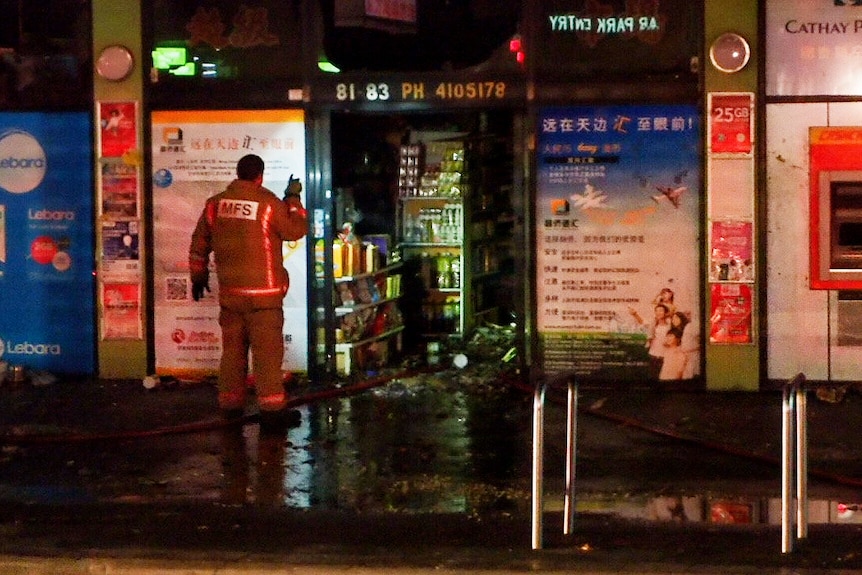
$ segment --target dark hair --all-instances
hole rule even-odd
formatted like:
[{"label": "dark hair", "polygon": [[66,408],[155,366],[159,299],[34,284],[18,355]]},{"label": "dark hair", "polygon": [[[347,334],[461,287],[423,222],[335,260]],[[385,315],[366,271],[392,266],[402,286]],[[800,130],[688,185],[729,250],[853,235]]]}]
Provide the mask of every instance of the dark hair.
[{"label": "dark hair", "polygon": [[690,321],[688,316],[685,312],[677,311],[671,315],[671,321],[675,317],[679,317],[680,323],[679,329],[682,330]]},{"label": "dark hair", "polygon": [[675,337],[678,341],[681,341],[682,339],[683,334],[683,330],[682,330],[678,328],[670,328],[672,329],[668,330],[667,335],[671,335]]},{"label": "dark hair", "polygon": [[237,176],[240,180],[253,181],[263,174],[264,168],[264,161],[258,155],[250,154],[241,158],[237,164]]}]

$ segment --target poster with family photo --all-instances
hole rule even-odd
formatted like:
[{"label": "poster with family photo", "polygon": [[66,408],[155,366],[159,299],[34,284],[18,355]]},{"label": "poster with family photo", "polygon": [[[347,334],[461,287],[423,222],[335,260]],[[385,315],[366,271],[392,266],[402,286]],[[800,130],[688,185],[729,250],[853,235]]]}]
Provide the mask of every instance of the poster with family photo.
[{"label": "poster with family photo", "polygon": [[685,381],[687,389],[701,387],[701,312],[700,253],[702,189],[701,176],[701,113],[694,105],[665,105],[554,107],[542,109],[537,123],[536,266],[537,327],[540,339],[539,353],[546,373],[574,373],[582,383],[619,386],[657,386]]}]

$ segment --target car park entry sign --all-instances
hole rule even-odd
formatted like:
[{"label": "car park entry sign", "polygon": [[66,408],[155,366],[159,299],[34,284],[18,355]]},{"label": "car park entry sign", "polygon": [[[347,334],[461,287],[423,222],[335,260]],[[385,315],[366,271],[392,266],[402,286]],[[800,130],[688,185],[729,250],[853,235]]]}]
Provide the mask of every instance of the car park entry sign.
[{"label": "car park entry sign", "polygon": [[0,362],[59,373],[89,374],[95,371],[94,239],[91,122],[87,113],[0,113]]}]

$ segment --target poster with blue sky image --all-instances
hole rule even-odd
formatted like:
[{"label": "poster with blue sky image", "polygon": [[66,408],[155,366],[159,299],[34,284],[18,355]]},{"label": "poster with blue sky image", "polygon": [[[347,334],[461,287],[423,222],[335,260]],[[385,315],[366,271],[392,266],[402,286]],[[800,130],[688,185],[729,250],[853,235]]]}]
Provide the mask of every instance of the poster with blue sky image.
[{"label": "poster with blue sky image", "polygon": [[0,361],[34,370],[45,370],[57,373],[91,374],[95,371],[94,244],[92,155],[92,124],[88,113],[0,113]]},{"label": "poster with blue sky image", "polygon": [[701,122],[698,107],[686,105],[623,105],[612,106],[544,108],[538,117],[536,221],[537,255],[537,322],[543,366],[546,373],[574,372],[586,380],[652,385],[657,380],[696,380],[700,370],[700,305]]}]

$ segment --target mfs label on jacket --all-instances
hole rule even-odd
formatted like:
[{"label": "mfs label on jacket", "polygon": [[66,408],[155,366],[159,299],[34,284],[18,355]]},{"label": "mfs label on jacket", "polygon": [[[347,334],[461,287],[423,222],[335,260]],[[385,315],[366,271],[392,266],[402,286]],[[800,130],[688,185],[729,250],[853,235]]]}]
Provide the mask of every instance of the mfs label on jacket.
[{"label": "mfs label on jacket", "polygon": [[231,199],[223,199],[219,201],[217,217],[222,218],[230,218],[239,219],[256,220],[259,206],[259,202]]}]

